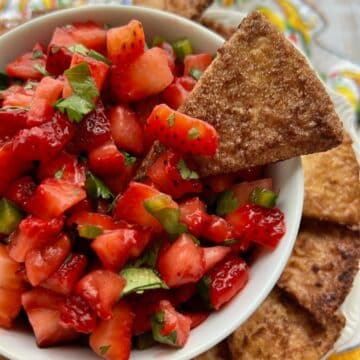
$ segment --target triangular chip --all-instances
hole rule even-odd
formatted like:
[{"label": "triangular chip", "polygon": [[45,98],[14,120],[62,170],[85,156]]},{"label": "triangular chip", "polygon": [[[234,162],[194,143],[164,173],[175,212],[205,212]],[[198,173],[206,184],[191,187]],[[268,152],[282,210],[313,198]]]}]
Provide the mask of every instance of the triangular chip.
[{"label": "triangular chip", "polygon": [[219,149],[214,157],[195,157],[202,176],[233,172],[244,168],[271,163],[297,156],[327,150],[339,144],[342,139],[342,127],[333,105],[323,85],[302,54],[260,13],[254,12],[244,19],[235,33],[218,52],[217,57],[204,73],[193,90],[179,110],[188,115],[207,121],[217,129],[220,137]]}]

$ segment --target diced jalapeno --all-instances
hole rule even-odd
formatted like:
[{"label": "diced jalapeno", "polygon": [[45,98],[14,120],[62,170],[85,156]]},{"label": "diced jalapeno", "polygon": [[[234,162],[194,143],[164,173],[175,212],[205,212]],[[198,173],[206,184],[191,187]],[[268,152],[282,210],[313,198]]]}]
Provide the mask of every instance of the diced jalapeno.
[{"label": "diced jalapeno", "polygon": [[275,206],[278,195],[272,191],[265,188],[256,188],[251,192],[250,197],[250,201],[253,203],[266,208],[271,208]]},{"label": "diced jalapeno", "polygon": [[5,234],[7,235],[11,233],[15,230],[22,219],[23,218],[23,214],[22,213],[12,202],[5,198],[0,199],[0,233]]},{"label": "diced jalapeno", "polygon": [[164,43],[165,41],[165,40],[162,36],[156,35],[158,36],[155,36],[153,40],[152,45],[154,47],[158,46]]},{"label": "diced jalapeno", "polygon": [[173,330],[170,334],[165,336],[161,334],[165,321],[165,316],[163,311],[159,311],[153,315],[151,319],[152,330],[153,338],[158,342],[172,346],[178,347],[176,343],[177,341],[177,332]]},{"label": "diced jalapeno", "polygon": [[172,44],[173,48],[174,51],[178,59],[183,60],[188,55],[192,54],[193,52],[192,46],[189,40],[187,39],[183,39],[178,41],[177,41]]},{"label": "diced jalapeno", "polygon": [[217,201],[216,212],[216,214],[220,216],[224,216],[236,210],[239,206],[239,202],[235,195],[234,191],[232,189],[228,189],[221,193]]},{"label": "diced jalapeno", "polygon": [[100,227],[93,225],[79,225],[78,228],[78,232],[81,238],[82,237],[88,239],[94,239],[99,236],[103,233],[103,231]]}]

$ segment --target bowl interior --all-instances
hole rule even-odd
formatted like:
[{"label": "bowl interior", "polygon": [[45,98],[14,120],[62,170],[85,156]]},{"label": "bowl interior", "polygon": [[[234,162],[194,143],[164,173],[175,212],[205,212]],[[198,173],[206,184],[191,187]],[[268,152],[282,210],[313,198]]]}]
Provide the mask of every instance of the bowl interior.
[{"label": "bowl interior", "polygon": [[[219,312],[211,315],[208,320],[192,331],[189,341],[183,349],[174,350],[159,346],[145,351],[133,351],[131,359],[136,360],[167,359],[178,360],[190,359],[206,350],[227,336],[249,317],[263,301],[277,281],[291,253],[297,234],[301,217],[303,198],[303,177],[300,159],[295,158],[290,160],[282,162],[269,166],[268,172],[273,178],[276,190],[280,190],[278,205],[285,214],[287,229],[286,233],[275,251],[263,251],[257,260],[251,267],[250,274],[251,278],[246,288]],[[34,20],[19,27],[0,37],[0,47],[2,55],[0,59],[0,70],[4,69],[7,63],[25,51],[31,49],[34,42],[41,42],[45,44],[50,40],[53,30],[57,26],[73,22],[92,20],[111,25],[122,25],[135,18],[143,23],[147,40],[151,41],[155,35],[161,35],[170,41],[185,37],[190,39],[196,52],[206,52],[215,53],[224,40],[214,33],[190,21],[171,14],[144,8],[103,5],[99,6],[84,7],[56,12]],[[61,360],[65,358],[69,360],[95,359],[97,358],[90,350],[74,345],[39,350],[36,345],[34,338],[30,331],[19,327],[18,329],[9,331],[0,328],[0,353],[12,359],[22,360],[30,358],[41,360]]]}]

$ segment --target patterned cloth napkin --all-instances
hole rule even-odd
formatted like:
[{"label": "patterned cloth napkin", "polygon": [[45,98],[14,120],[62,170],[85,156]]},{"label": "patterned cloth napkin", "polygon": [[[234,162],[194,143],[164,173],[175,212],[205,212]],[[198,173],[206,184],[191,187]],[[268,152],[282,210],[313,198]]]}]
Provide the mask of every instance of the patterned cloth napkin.
[{"label": "patterned cloth napkin", "polygon": [[[329,87],[345,97],[351,105],[353,113],[351,117],[360,139],[360,66],[355,64],[332,53],[330,49],[323,48],[316,40],[317,35],[324,30],[326,23],[321,14],[305,0],[215,0],[214,4],[205,12],[204,17],[220,22],[229,27],[237,26],[241,19],[241,13],[246,13],[256,9],[260,11],[292,41],[306,54],[323,80]],[[34,12],[45,11],[60,8],[103,3],[128,5],[132,4],[133,0],[11,0],[0,0],[0,19],[30,19]],[[352,314],[354,303],[359,303],[360,286],[359,288],[349,296],[344,306],[352,318],[350,322],[352,334],[350,337],[345,331],[343,338],[348,337],[347,341],[340,342],[335,347],[339,354],[331,356],[331,360],[360,360],[360,325],[359,312]],[[360,283],[360,273],[357,280],[358,286]]]}]

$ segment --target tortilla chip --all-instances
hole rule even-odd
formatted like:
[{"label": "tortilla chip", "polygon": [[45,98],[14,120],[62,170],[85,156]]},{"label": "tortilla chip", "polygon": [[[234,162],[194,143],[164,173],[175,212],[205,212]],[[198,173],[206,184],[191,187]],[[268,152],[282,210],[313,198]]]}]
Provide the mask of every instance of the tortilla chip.
[{"label": "tortilla chip", "polygon": [[212,348],[206,352],[200,355],[193,359],[194,360],[227,360],[231,359],[228,346],[226,340],[225,340]]},{"label": "tortilla chip", "polygon": [[235,33],[218,52],[217,57],[204,73],[193,90],[179,110],[186,114],[206,121],[216,128],[220,137],[219,149],[214,157],[196,157],[199,173],[204,176],[234,172],[244,168],[271,163],[300,155],[328,150],[342,142],[342,125],[335,111],[334,106],[323,85],[303,55],[260,13],[254,12],[244,19]]},{"label": "tortilla chip", "polygon": [[359,165],[356,160],[349,136],[345,136],[343,144],[334,149],[323,153],[305,156],[302,158],[305,180],[305,195],[303,212],[305,216],[350,225],[360,225],[360,194]]},{"label": "tortilla chip", "polygon": [[324,327],[316,322],[308,312],[293,301],[288,299],[280,289],[275,288],[266,300],[250,318],[247,322],[240,327],[228,340],[229,348],[233,358],[237,360],[243,359],[250,360],[317,360],[331,349],[345,324],[345,319],[341,314],[337,313],[329,317]]},{"label": "tortilla chip", "polygon": [[134,4],[144,6],[151,7],[171,12],[186,17],[190,19],[195,19],[199,18],[205,9],[210,6],[213,0],[134,0]]},{"label": "tortilla chip", "polygon": [[328,318],[339,308],[352,288],[353,280],[359,269],[360,247],[360,232],[350,230],[338,225],[307,220],[303,222],[292,254],[286,268],[278,282],[279,286],[297,300],[297,302],[311,312],[319,322],[326,323]]}]

